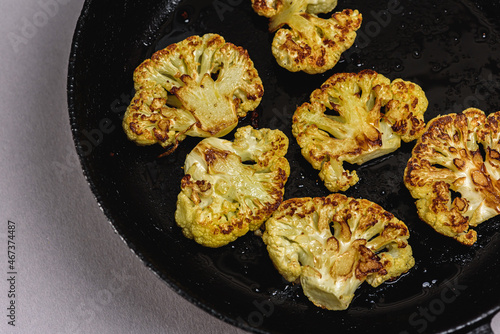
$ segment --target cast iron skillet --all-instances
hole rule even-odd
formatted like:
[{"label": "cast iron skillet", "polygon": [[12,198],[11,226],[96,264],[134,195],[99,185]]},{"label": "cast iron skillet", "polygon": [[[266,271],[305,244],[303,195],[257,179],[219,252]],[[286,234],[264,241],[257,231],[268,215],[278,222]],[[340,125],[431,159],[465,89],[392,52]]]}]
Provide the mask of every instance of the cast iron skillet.
[{"label": "cast iron skillet", "polygon": [[185,156],[200,139],[188,139],[170,156],[157,158],[164,151],[159,147],[138,147],[127,140],[121,128],[121,118],[133,94],[132,72],[139,63],[157,50],[193,34],[220,33],[228,41],[247,48],[264,83],[265,95],[256,112],[241,121],[241,125],[282,129],[290,138],[289,160],[292,168],[285,198],[328,195],[327,190],[302,156],[291,132],[291,117],[296,106],[307,100],[310,93],[335,72],[357,72],[363,69],[373,69],[392,79],[399,77],[419,83],[426,92],[429,102],[426,121],[439,114],[461,111],[470,106],[479,107],[488,113],[499,110],[500,65],[499,5],[484,1],[404,1],[340,1],[337,9],[355,8],[364,14],[364,22],[354,46],[333,70],[321,75],[290,73],[276,65],[270,51],[272,35],[267,32],[267,20],[252,12],[249,0],[87,0],[76,28],[69,65],[68,93],[70,120],[76,146],[85,174],[99,204],[117,231],[134,252],[175,291],[211,314],[243,329],[257,333],[296,333],[315,332],[362,333],[373,330],[395,333],[439,333],[480,331],[489,332],[487,323],[500,308],[500,218],[493,219],[478,228],[478,243],[471,247],[461,246],[455,241],[437,234],[418,219],[413,201],[402,182],[402,174],[414,143],[404,145],[397,152],[357,168],[361,181],[345,194],[366,198],[379,204],[405,222],[410,230],[416,265],[411,271],[396,281],[374,289],[365,284],[359,288],[349,310],[337,312],[326,311],[313,306],[303,295],[300,286],[286,283],[273,268],[261,239],[250,234],[225,247],[214,249],[204,248],[183,237],[174,220],[174,212]]}]

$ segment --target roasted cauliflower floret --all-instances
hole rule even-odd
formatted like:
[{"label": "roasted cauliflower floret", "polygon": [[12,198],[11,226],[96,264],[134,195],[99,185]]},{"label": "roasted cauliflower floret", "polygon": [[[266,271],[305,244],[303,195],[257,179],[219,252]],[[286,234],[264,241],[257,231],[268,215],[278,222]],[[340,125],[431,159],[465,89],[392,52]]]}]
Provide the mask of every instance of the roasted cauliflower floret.
[{"label": "roasted cauliflower floret", "polygon": [[365,281],[375,287],[388,280],[393,279],[408,271],[415,264],[411,247],[408,243],[409,233],[405,224],[378,205],[367,200],[350,198],[340,194],[332,194],[326,197],[291,199],[283,202],[277,210],[266,223],[263,238],[272,262],[283,277],[290,282],[300,281],[305,295],[317,306],[331,310],[345,310],[352,300],[356,289]]},{"label": "roasted cauliflower floret", "polygon": [[246,50],[227,42],[218,34],[207,34],[201,37],[193,36],[158,51],[136,68],[133,76],[136,93],[126,111],[123,121],[123,128],[130,139],[141,145],[148,145],[158,143],[162,146],[175,148],[186,136],[207,137],[218,137],[226,135],[238,124],[238,120],[259,105],[264,92],[261,80]]},{"label": "roasted cauliflower floret", "polygon": [[318,89],[311,94],[310,101],[298,107],[293,116],[293,133],[301,149],[302,154],[312,165],[315,169],[320,170],[319,176],[331,192],[344,191],[359,181],[356,171],[346,171],[343,166],[344,161],[353,164],[360,164],[394,151],[401,146],[401,140],[408,142],[419,137],[425,129],[424,114],[428,105],[428,101],[422,89],[416,84],[398,79],[393,81],[371,70],[366,70],[359,73],[339,73],[332,76]]},{"label": "roasted cauliflower floret", "polygon": [[339,60],[342,53],[352,46],[356,37],[356,32],[361,25],[362,15],[356,10],[346,9],[341,12],[336,12],[328,19],[319,18],[316,14],[331,12],[337,5],[337,0],[252,0],[252,5],[255,12],[262,16],[270,18],[269,29],[272,33],[277,30],[272,43],[272,52],[279,65],[292,72],[303,71],[310,74],[322,73],[334,67]]},{"label": "roasted cauliflower floret", "polygon": [[[477,232],[470,229],[500,213],[500,112],[492,113],[487,118],[482,110],[470,108],[460,113],[436,117],[430,121],[425,132],[417,142],[405,169],[404,180],[406,186],[416,200],[416,205],[420,218],[442,234],[453,238],[466,245],[473,245],[477,239]],[[482,155],[481,146],[485,153],[485,159]]]},{"label": "roasted cauliflower floret", "polygon": [[250,231],[255,231],[267,219],[283,200],[284,187],[290,173],[289,163],[285,157],[288,147],[288,139],[281,131],[266,129],[255,130],[250,126],[237,129],[234,142],[213,137],[202,140],[185,159],[185,175],[182,180],[175,218],[178,225],[182,228],[184,235],[207,247],[219,247],[225,245]]}]

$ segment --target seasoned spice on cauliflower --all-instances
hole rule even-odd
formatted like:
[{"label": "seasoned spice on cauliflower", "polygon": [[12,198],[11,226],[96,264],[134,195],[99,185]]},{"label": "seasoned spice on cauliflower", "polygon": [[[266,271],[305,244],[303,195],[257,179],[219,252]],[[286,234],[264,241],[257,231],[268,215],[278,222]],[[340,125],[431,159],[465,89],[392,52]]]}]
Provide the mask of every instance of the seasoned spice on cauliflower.
[{"label": "seasoned spice on cauliflower", "polygon": [[172,152],[186,136],[207,137],[218,137],[226,135],[238,124],[238,120],[259,105],[264,92],[262,82],[246,50],[227,42],[218,34],[207,34],[201,37],[193,36],[158,51],[136,68],[133,76],[136,93],[127,109],[123,121],[123,128],[130,139],[141,145],[149,145],[157,143],[164,147],[171,147]]},{"label": "seasoned spice on cauliflower", "polygon": [[[439,116],[430,121],[425,132],[417,142],[405,169],[404,180],[406,186],[416,200],[416,205],[420,218],[442,234],[453,238],[466,245],[473,245],[477,239],[477,233],[469,227],[474,227],[500,213],[500,111],[486,116],[483,111],[471,107],[461,113]],[[481,153],[481,145],[485,153],[484,160]]]},{"label": "seasoned spice on cauliflower", "polygon": [[399,79],[393,81],[371,70],[365,70],[358,73],[339,73],[332,76],[318,89],[311,93],[310,101],[298,107],[293,116],[293,133],[301,149],[302,154],[312,165],[315,169],[320,170],[319,176],[331,192],[344,191],[359,181],[356,171],[346,171],[343,166],[344,161],[353,164],[360,164],[394,151],[400,147],[402,141],[408,142],[419,137],[425,129],[424,114],[428,105],[428,101],[422,89],[417,84]]},{"label": "seasoned spice on cauliflower", "polygon": [[279,130],[262,129],[256,130],[249,126],[236,130],[234,142],[214,137],[202,140],[185,159],[185,175],[182,180],[175,216],[176,222],[183,230],[184,235],[207,247],[219,247],[225,245],[248,232],[257,230],[279,205],[283,201],[284,187],[290,173],[289,163],[285,157],[288,147],[288,138]]},{"label": "seasoned spice on cauliflower", "polygon": [[331,310],[345,310],[353,299],[355,291],[364,281],[375,287],[408,271],[415,264],[411,247],[408,243],[409,231],[405,224],[378,205],[365,199],[354,199],[341,194],[332,194],[326,197],[308,198],[297,198],[284,201],[273,215],[266,223],[263,238],[273,264],[284,278],[291,282],[299,280],[305,295],[317,306]]},{"label": "seasoned spice on cauliflower", "polygon": [[305,0],[252,0],[252,5],[255,12],[262,16],[270,18],[269,31],[273,32],[277,30],[272,43],[272,52],[279,65],[292,72],[303,71],[310,74],[322,73],[334,67],[339,60],[342,53],[352,46],[356,37],[356,32],[361,25],[362,15],[356,10],[346,9],[341,12],[336,12],[328,19],[320,18],[317,14],[331,12],[337,5],[337,0],[321,0],[317,1]]}]

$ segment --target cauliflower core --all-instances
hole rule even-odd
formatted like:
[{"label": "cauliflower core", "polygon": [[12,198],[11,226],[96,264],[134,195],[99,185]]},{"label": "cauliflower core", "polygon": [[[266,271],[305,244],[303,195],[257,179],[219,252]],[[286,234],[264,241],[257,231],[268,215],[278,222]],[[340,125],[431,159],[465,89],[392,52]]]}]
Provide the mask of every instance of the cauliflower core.
[{"label": "cauliflower core", "polygon": [[251,231],[258,229],[261,225],[283,201],[284,187],[290,173],[289,163],[285,157],[288,147],[288,138],[281,131],[266,129],[255,130],[250,125],[237,130],[234,142],[212,137],[202,140],[185,159],[185,174],[181,183],[181,191],[178,197],[175,219],[186,237],[191,238],[202,245],[210,247],[220,247]]},{"label": "cauliflower core", "polygon": [[201,37],[193,36],[156,52],[150,59],[144,61],[134,72],[134,82],[136,93],[125,113],[123,121],[124,130],[130,139],[141,145],[159,144],[164,147],[172,147],[173,151],[186,136],[206,137],[227,135],[237,125],[239,119],[258,106],[264,92],[262,82],[246,50],[226,42],[221,36],[214,34],[207,34]]},{"label": "cauliflower core", "polygon": [[263,238],[272,261],[277,269],[284,278],[291,282],[299,279],[305,295],[317,306],[331,310],[343,310],[347,308],[354,296],[354,292],[365,280],[375,288],[385,281],[395,278],[408,271],[415,264],[411,247],[408,243],[409,233],[405,224],[378,205],[367,200],[350,198],[340,194],[332,194],[326,197],[291,199],[283,202],[267,223]]},{"label": "cauliflower core", "polygon": [[295,111],[292,131],[301,149],[302,154],[312,165],[315,169],[320,170],[319,176],[331,192],[344,191],[359,181],[356,171],[344,170],[343,161],[353,164],[360,164],[394,151],[401,146],[401,140],[408,142],[419,137],[425,129],[424,114],[429,103],[422,89],[416,84],[398,79],[393,81],[371,70],[366,70],[359,73],[339,73],[332,76],[318,89],[311,94],[310,103],[306,102]]},{"label": "cauliflower core", "polygon": [[[477,233],[468,227],[474,227],[500,213],[500,112],[492,113],[487,118],[482,110],[470,108],[460,113],[436,117],[430,121],[425,132],[417,142],[405,170],[404,183],[416,200],[416,205],[420,218],[440,233],[453,238],[466,245],[473,245],[477,239]],[[481,146],[485,153],[484,159],[481,152]]]},{"label": "cauliflower core", "polygon": [[356,10],[347,9],[341,12],[334,13],[328,20],[316,16],[320,13],[327,13],[333,10],[337,4],[337,0],[252,0],[252,5],[255,12],[262,16],[270,18],[269,29],[272,33],[277,30],[272,43],[272,52],[279,65],[292,72],[303,71],[310,74],[322,73],[334,67],[339,60],[342,53],[351,47],[356,37],[356,32],[361,25],[362,15]]}]

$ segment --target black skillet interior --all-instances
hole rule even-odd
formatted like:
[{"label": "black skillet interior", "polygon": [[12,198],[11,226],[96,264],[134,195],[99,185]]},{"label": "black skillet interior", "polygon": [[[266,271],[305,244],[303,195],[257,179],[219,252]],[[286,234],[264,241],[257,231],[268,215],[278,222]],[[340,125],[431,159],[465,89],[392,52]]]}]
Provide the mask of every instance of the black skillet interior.
[{"label": "black skillet interior", "polygon": [[267,20],[252,11],[249,0],[99,0],[89,0],[85,4],[76,29],[69,67],[68,93],[71,124],[77,149],[87,178],[99,204],[120,235],[147,265],[179,293],[215,316],[247,330],[260,333],[295,333],[316,332],[363,333],[369,330],[383,330],[390,333],[467,332],[484,324],[500,309],[500,219],[494,219],[477,227],[478,243],[470,248],[435,233],[418,219],[413,202],[402,181],[402,174],[414,143],[406,144],[394,153],[356,168],[361,181],[345,194],[366,198],[379,204],[409,225],[416,264],[411,271],[396,281],[377,288],[362,285],[348,310],[339,312],[326,311],[313,306],[303,295],[300,287],[285,282],[274,269],[259,238],[250,234],[225,247],[208,250],[183,237],[173,219],[184,158],[200,139],[188,139],[170,156],[157,158],[164,151],[159,147],[138,147],[127,140],[121,128],[121,117],[133,94],[132,72],[139,63],[157,50],[194,34],[219,33],[228,41],[247,49],[264,83],[265,93],[261,104],[253,114],[242,120],[241,124],[282,129],[290,138],[289,160],[292,168],[285,197],[325,196],[328,192],[303,157],[291,133],[291,118],[296,106],[307,100],[310,93],[334,73],[373,69],[391,79],[399,77],[416,82],[426,91],[429,102],[426,121],[437,115],[460,111],[469,106],[479,107],[487,113],[500,110],[500,25],[500,5],[486,1],[366,1],[340,1],[337,9],[356,8],[363,14],[364,20],[354,47],[346,53],[334,69],[320,75],[287,72],[276,64],[270,50],[272,35],[267,30]]}]

